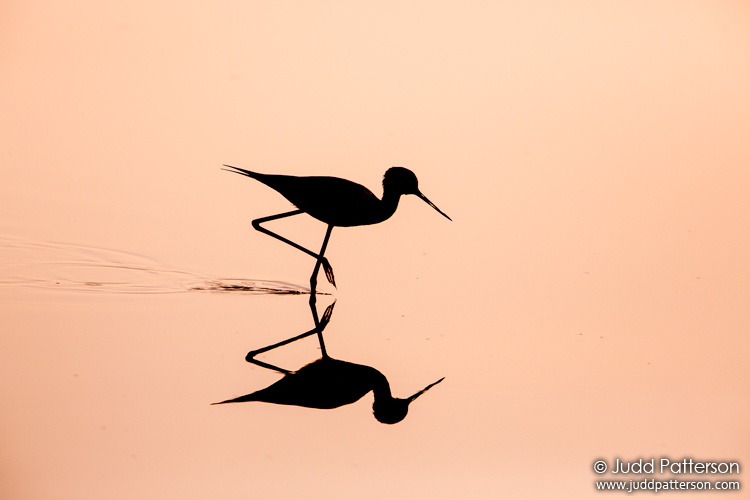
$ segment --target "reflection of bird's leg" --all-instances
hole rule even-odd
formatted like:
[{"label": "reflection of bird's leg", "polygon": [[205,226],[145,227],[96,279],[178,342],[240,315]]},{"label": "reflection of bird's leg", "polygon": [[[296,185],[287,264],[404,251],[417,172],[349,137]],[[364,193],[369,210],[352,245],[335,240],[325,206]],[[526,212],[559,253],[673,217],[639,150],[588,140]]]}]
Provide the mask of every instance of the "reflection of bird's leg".
[{"label": "reflection of bird's leg", "polygon": [[246,361],[262,367],[274,370],[285,374],[292,373],[290,371],[262,361],[256,360],[255,356],[302,339],[317,332],[321,348],[324,357],[327,357],[323,342],[322,332],[329,323],[335,303],[335,302],[327,307],[322,318],[318,321],[316,310],[313,307],[313,315],[316,323],[316,327],[308,331],[301,334],[271,345],[248,352],[246,356]]},{"label": "reflection of bird's leg", "polygon": [[[336,287],[332,268],[327,260],[323,255],[333,226],[329,226],[323,244],[320,254],[317,254],[288,239],[261,226],[262,223],[299,214],[304,213],[301,209],[265,217],[257,219],[252,221],[252,227],[263,233],[273,237],[313,257],[316,259],[315,271],[312,277],[316,277],[320,265],[322,264],[328,281]],[[314,286],[311,287],[311,292],[314,296],[315,290]],[[311,278],[311,285],[313,284],[313,278]]]},{"label": "reflection of bird's leg", "polygon": [[[318,319],[317,309],[315,301],[315,293],[313,290],[309,303],[315,326],[314,331],[317,331],[320,348],[323,357],[328,357],[322,333],[329,321],[331,316],[335,301],[327,307],[321,320]],[[317,271],[317,265],[316,267],[316,273]],[[312,289],[314,290],[314,285]],[[313,276],[315,276],[314,272]]]}]

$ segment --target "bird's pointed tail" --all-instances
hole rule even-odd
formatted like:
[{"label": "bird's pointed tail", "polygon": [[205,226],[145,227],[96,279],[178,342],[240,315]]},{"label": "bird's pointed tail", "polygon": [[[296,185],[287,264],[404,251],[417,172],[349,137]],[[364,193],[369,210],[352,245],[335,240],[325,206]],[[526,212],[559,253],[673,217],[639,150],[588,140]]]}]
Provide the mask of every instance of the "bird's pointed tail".
[{"label": "bird's pointed tail", "polygon": [[253,178],[258,179],[259,175],[255,172],[225,164],[224,164],[222,170],[236,173],[247,176]]}]

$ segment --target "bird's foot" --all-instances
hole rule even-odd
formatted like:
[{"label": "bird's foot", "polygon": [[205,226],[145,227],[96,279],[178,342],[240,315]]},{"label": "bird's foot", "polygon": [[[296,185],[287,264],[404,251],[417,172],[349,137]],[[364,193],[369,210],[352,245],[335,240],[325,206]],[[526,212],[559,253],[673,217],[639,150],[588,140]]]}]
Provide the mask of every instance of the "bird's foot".
[{"label": "bird's foot", "polygon": [[322,258],[322,263],[327,280],[335,287],[336,287],[333,271],[332,267],[326,258]]}]

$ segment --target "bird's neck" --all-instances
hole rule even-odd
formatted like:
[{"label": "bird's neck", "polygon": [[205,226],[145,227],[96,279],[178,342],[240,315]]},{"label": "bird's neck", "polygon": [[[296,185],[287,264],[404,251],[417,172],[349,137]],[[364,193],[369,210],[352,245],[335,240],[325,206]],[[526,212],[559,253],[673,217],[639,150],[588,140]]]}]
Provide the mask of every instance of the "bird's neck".
[{"label": "bird's neck", "polygon": [[381,206],[380,215],[381,221],[385,221],[393,215],[397,209],[398,205],[401,195],[400,193],[385,189],[383,195],[381,202]]}]

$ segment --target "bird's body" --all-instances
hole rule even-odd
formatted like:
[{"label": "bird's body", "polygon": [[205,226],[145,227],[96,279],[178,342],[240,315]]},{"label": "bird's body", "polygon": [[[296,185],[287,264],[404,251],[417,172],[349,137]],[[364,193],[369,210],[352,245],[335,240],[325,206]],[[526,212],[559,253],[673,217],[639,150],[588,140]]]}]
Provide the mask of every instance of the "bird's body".
[{"label": "bird's body", "polygon": [[274,189],[299,209],[316,219],[333,226],[346,227],[374,224],[385,221],[395,212],[398,204],[398,197],[391,197],[380,200],[366,187],[348,180],[335,177],[318,176],[299,177],[295,176],[264,174],[242,171],[247,175]]},{"label": "bird's body", "polygon": [[[451,219],[419,191],[417,178],[410,170],[400,167],[392,167],[386,171],[383,180],[383,196],[380,200],[366,187],[348,180],[335,177],[319,176],[310,176],[304,177],[259,173],[227,165],[227,170],[253,178],[277,191],[299,209],[254,220],[253,227],[316,258],[316,264],[310,280],[312,300],[314,300],[317,273],[322,264],[328,279],[335,287],[332,268],[323,255],[334,226],[346,227],[375,224],[385,221],[396,212],[401,195],[413,194],[419,197],[446,218]],[[305,213],[328,225],[321,251],[317,254],[300,245],[261,226],[265,222],[295,215]]]}]

